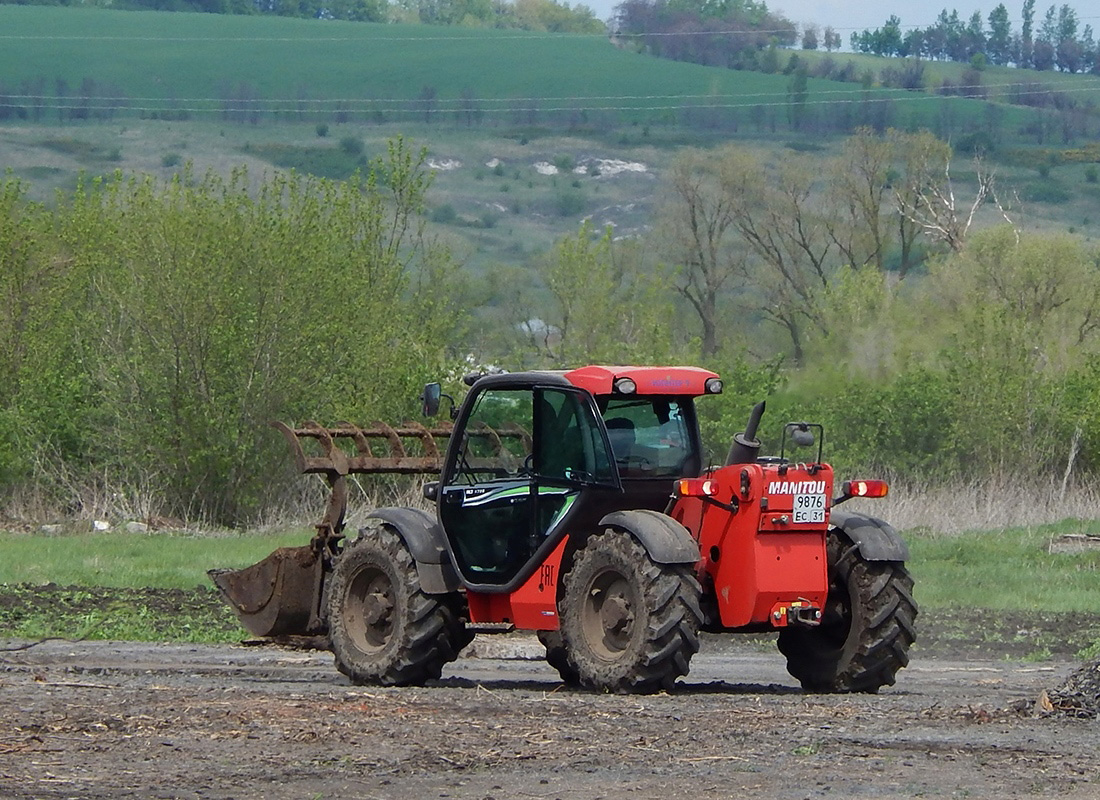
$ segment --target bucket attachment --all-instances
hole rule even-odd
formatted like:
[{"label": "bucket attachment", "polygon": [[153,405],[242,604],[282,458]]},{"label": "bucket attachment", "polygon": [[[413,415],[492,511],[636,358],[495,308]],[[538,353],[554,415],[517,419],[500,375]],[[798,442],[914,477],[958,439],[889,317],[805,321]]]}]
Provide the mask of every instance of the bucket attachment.
[{"label": "bucket attachment", "polygon": [[208,574],[224,598],[236,612],[243,626],[255,636],[265,637],[324,633],[325,626],[320,616],[320,601],[323,578],[323,558],[311,545],[277,549],[260,562],[240,570],[218,569],[210,570]]}]

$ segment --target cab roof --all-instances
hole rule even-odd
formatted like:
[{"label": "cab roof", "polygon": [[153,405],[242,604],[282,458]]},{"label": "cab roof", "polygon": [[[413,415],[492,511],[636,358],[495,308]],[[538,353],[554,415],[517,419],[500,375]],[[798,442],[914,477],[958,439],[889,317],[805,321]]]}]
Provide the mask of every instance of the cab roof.
[{"label": "cab roof", "polygon": [[595,395],[607,395],[615,392],[615,382],[627,377],[635,383],[637,395],[664,395],[697,396],[707,394],[706,381],[720,377],[716,373],[702,368],[686,366],[597,366],[593,365],[565,372],[563,376],[570,384],[586,390]]}]

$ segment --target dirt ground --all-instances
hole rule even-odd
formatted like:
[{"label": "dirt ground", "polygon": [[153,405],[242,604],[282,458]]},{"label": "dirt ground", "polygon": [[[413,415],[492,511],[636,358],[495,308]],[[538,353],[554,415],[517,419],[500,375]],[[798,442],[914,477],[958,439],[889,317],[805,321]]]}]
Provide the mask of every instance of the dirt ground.
[{"label": "dirt ground", "polygon": [[1100,721],[1042,711],[1041,692],[1058,685],[1079,665],[1063,655],[1044,662],[1021,661],[1009,642],[1004,653],[933,635],[896,684],[877,695],[805,695],[792,682],[771,643],[757,639],[708,636],[679,692],[645,697],[603,695],[564,688],[541,658],[541,646],[528,635],[479,636],[435,686],[398,689],[353,686],[337,673],[327,652],[279,647],[47,641],[22,650],[16,641],[0,642],[0,731],[0,798],[440,798],[585,800],[616,797],[805,798],[1021,797],[1100,798]]}]

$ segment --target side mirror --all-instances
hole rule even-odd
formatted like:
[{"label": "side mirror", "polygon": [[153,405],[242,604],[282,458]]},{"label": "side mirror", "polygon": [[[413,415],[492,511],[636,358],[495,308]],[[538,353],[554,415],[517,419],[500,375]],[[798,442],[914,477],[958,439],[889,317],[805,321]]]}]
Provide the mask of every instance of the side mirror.
[{"label": "side mirror", "polygon": [[823,444],[823,426],[817,423],[799,422],[790,422],[784,427],[783,446],[781,452],[781,459],[786,457],[787,446],[788,440],[794,448],[812,448],[816,446],[816,461],[811,463],[821,464]]},{"label": "side mirror", "polygon": [[790,437],[793,443],[800,447],[812,447],[815,442],[814,432],[810,430],[809,424],[804,423],[800,423],[790,426]]},{"label": "side mirror", "polygon": [[434,416],[438,413],[442,395],[441,388],[441,384],[437,382],[433,382],[425,385],[423,392],[420,398],[422,402],[422,412],[424,416]]}]

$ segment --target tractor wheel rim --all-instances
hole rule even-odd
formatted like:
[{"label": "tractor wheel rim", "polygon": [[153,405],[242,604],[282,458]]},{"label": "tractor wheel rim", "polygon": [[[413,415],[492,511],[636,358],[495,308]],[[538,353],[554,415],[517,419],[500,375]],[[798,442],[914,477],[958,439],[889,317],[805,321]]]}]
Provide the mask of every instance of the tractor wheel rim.
[{"label": "tractor wheel rim", "polygon": [[395,596],[393,584],[386,572],[374,567],[369,567],[360,571],[350,584],[347,595],[347,612],[349,633],[358,649],[367,652],[382,649],[388,642],[394,629]]},{"label": "tractor wheel rim", "polygon": [[607,570],[595,576],[591,583],[584,603],[582,627],[586,638],[594,653],[603,659],[613,660],[629,647],[635,631],[637,599],[629,581],[617,571]]}]

